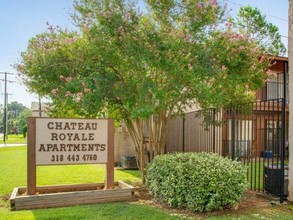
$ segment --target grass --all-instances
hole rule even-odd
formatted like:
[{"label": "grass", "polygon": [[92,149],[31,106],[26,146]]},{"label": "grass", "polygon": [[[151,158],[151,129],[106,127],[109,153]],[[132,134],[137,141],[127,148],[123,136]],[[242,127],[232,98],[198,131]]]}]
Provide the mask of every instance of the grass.
[{"label": "grass", "polygon": [[248,171],[248,181],[250,185],[250,189],[255,190],[263,191],[263,177],[264,179],[263,172],[263,162],[253,162],[249,164]]},{"label": "grass", "polygon": [[[105,170],[104,165],[61,165],[57,166],[37,166],[37,186],[46,185],[69,184],[88,183],[103,182],[105,178]],[[0,174],[1,172],[0,193],[1,195],[6,194],[10,194],[14,187],[19,186],[26,186],[26,178],[27,172],[26,165],[26,161],[27,147],[9,147],[7,148],[0,148]],[[134,182],[140,181],[140,175],[139,171],[135,170],[115,170],[115,180],[122,180],[129,183]]]},{"label": "grass", "polygon": [[[263,187],[264,181],[264,166],[271,166],[273,163],[274,165],[278,164],[280,170],[281,168],[281,162],[275,158],[274,160],[272,159],[267,159],[264,161],[262,161],[262,158],[258,158],[253,161],[254,162],[249,163],[248,168],[248,181],[250,186],[249,188],[253,190],[257,190],[262,191],[264,190],[264,185]],[[288,160],[285,160],[284,164],[288,166]]]},{"label": "grass", "polygon": [[[163,220],[168,219],[172,220],[187,219],[274,219],[292,219],[293,211],[293,205],[259,207],[255,205],[248,209],[230,210],[212,213],[203,214],[187,212],[182,210],[167,209],[164,207],[152,204],[148,201],[132,202],[125,202],[77,206],[71,207],[57,208],[10,212],[8,201],[4,201],[4,195],[10,195],[14,187],[26,185],[26,147],[10,147],[8,148],[0,148],[0,172],[1,176],[0,183],[0,219],[54,219],[97,219],[101,220],[114,219],[128,220],[135,219],[155,219]],[[103,165],[66,165],[64,166],[43,166],[37,168],[37,185],[65,184],[99,182],[103,182],[105,175],[105,170]],[[131,183],[140,181],[140,175],[138,171],[134,170],[125,171],[121,170],[115,170],[115,180],[122,180]]]},{"label": "grass", "polygon": [[[174,217],[169,213],[163,210],[141,204],[117,203],[90,205],[79,206],[41,210],[22,211],[10,212],[8,201],[0,200],[0,219],[85,219],[175,219],[182,219],[182,218]],[[37,167],[37,186],[46,185],[71,184],[84,183],[103,182],[105,178],[105,170],[104,165],[62,165],[58,166],[41,166]],[[15,186],[26,186],[26,159],[27,147],[10,147],[8,148],[0,148],[0,171],[1,175],[0,188],[0,194],[1,198],[5,195],[9,196]],[[136,170],[115,170],[115,181],[122,180],[129,183],[132,183],[140,181],[140,173]]]},{"label": "grass", "polygon": [[[8,135],[8,137],[5,143],[10,144],[20,144],[27,143],[27,139],[22,136],[24,135],[20,134],[18,135],[12,134],[14,135]],[[0,144],[3,144],[4,143],[3,138],[4,137],[1,137]]]},{"label": "grass", "polygon": [[169,213],[160,209],[140,204],[116,203],[110,203],[108,204],[87,205],[70,207],[49,209],[36,210],[24,211],[10,212],[9,215],[4,215],[4,219],[18,220],[29,219],[40,219],[44,220],[49,219],[61,219],[59,220],[73,219],[80,220],[78,219],[101,220],[110,220],[117,219],[121,220],[142,219],[148,220],[152,219],[171,220],[178,220],[184,218],[173,216]]}]

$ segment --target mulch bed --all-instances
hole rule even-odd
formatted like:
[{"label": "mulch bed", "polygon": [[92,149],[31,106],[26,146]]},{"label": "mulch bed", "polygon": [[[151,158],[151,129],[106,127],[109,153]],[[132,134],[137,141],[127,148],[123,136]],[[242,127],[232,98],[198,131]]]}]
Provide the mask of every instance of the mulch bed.
[{"label": "mulch bed", "polygon": [[262,209],[271,208],[273,204],[278,204],[278,198],[274,197],[266,196],[268,195],[260,193],[253,191],[246,191],[241,202],[233,207],[233,208],[217,211],[205,213],[193,212],[189,210],[181,208],[173,208],[165,204],[156,203],[146,187],[142,187],[135,190],[135,203],[144,204],[159,208],[172,213],[171,215],[176,216],[180,216],[188,218],[193,218],[195,217],[200,219],[213,216],[220,216],[239,215],[247,213],[249,209],[255,209],[253,208]]}]

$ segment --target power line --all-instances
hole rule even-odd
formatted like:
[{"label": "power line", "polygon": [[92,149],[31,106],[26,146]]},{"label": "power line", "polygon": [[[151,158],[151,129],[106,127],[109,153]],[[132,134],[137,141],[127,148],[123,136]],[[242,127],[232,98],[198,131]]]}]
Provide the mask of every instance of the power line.
[{"label": "power line", "polygon": [[[288,20],[283,18],[277,17],[277,16],[262,12],[264,14],[270,17],[280,20],[284,22],[287,22],[288,24]],[[235,5],[238,5],[239,7],[243,7],[244,5],[234,2],[230,0],[225,0]]]},{"label": "power line", "polygon": [[[8,80],[6,81],[9,83],[16,83],[16,81]],[[5,81],[5,79],[0,79],[0,81]]]},{"label": "power line", "polygon": [[[225,19],[222,19],[222,21],[228,22],[233,24],[239,26],[246,28],[248,28],[248,26],[242,24],[236,23],[236,22]],[[282,35],[280,33],[280,37],[287,38],[288,38],[288,36]]]},{"label": "power line", "polygon": [[0,74],[15,75],[15,73],[5,72],[1,72],[0,70]]},{"label": "power line", "polygon": [[[263,13],[266,15],[279,19],[283,21],[287,22],[289,21],[282,18],[277,17],[269,14]],[[234,2],[230,0],[225,0],[233,4],[237,5],[241,7],[245,6],[238,3]],[[243,27],[247,27],[248,26],[238,24],[238,23],[233,22],[225,20],[223,21],[225,21],[233,23],[235,25],[239,25]],[[288,39],[288,36],[280,34],[280,38],[281,37]]]}]

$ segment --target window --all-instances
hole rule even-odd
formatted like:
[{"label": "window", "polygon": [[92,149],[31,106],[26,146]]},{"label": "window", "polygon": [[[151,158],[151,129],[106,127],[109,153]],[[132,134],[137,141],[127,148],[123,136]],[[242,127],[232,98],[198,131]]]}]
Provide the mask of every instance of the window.
[{"label": "window", "polygon": [[[275,76],[269,79],[267,83],[267,98],[268,100],[272,99],[276,99],[283,98],[283,91],[284,87],[283,82],[283,73],[279,74],[276,75],[278,76]],[[287,74],[286,79],[287,83],[286,81],[287,88],[286,86],[286,101],[290,100],[289,99],[288,79],[288,74]]]}]

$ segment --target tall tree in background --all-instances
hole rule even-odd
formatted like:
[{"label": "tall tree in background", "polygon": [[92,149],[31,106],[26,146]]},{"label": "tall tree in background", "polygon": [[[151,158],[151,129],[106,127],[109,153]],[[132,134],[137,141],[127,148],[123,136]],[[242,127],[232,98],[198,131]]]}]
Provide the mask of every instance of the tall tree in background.
[{"label": "tall tree in background", "polygon": [[29,109],[20,103],[16,101],[14,101],[12,102],[7,104],[7,114],[8,122],[7,120],[8,126],[8,133],[20,133],[23,125],[23,123],[19,124],[19,116],[25,111],[30,111]]},{"label": "tall tree in background", "polygon": [[[169,0],[165,1],[153,0],[145,0],[146,12],[141,12],[132,1],[116,0],[80,0],[75,3],[76,12],[74,19],[81,32],[73,32],[50,26],[47,32],[38,35],[30,40],[27,50],[21,54],[22,59],[17,68],[26,84],[30,90],[39,94],[50,96],[53,101],[53,112],[60,116],[74,115],[80,117],[112,117],[116,120],[126,124],[135,146],[139,166],[144,177],[145,168],[148,160],[159,154],[163,154],[168,128],[168,123],[172,117],[182,113],[186,107],[196,104],[203,108],[212,107],[217,108],[229,105],[234,102],[242,102],[253,98],[255,90],[262,86],[266,78],[266,70],[270,64],[270,58],[267,54],[266,48],[248,34],[235,28],[229,23],[220,24],[225,13],[225,8],[215,0]],[[65,107],[65,111],[59,111]]]},{"label": "tall tree in background", "polygon": [[270,23],[266,20],[266,16],[260,10],[256,8],[252,8],[251,6],[240,7],[236,21],[238,28],[240,28],[240,32],[244,32],[249,35],[251,39],[255,39],[259,45],[263,47],[266,52],[274,56],[274,55],[285,54],[286,50],[285,46],[281,40],[281,36],[279,32],[279,28],[274,24]]},{"label": "tall tree in background", "polygon": [[[24,126],[24,121],[26,125],[26,119],[21,120],[22,122],[20,123],[20,117],[24,111],[29,112],[31,112],[30,109],[29,109],[20,103],[16,101],[14,101],[12,102],[7,104],[7,117],[8,133],[14,132],[13,131],[14,126],[18,127],[18,130],[21,130],[22,126]],[[3,105],[0,105],[0,132],[3,132],[3,122],[4,112]]]},{"label": "tall tree in background", "polygon": [[289,93],[290,91],[289,111],[292,114],[289,114],[289,190],[288,188],[289,193],[288,200],[293,201],[293,149],[293,113],[292,115],[293,109],[293,64],[293,14],[293,1],[289,0],[289,11],[288,13],[289,17],[289,21],[288,30],[289,28],[288,35],[288,47],[289,67],[289,78]]}]

